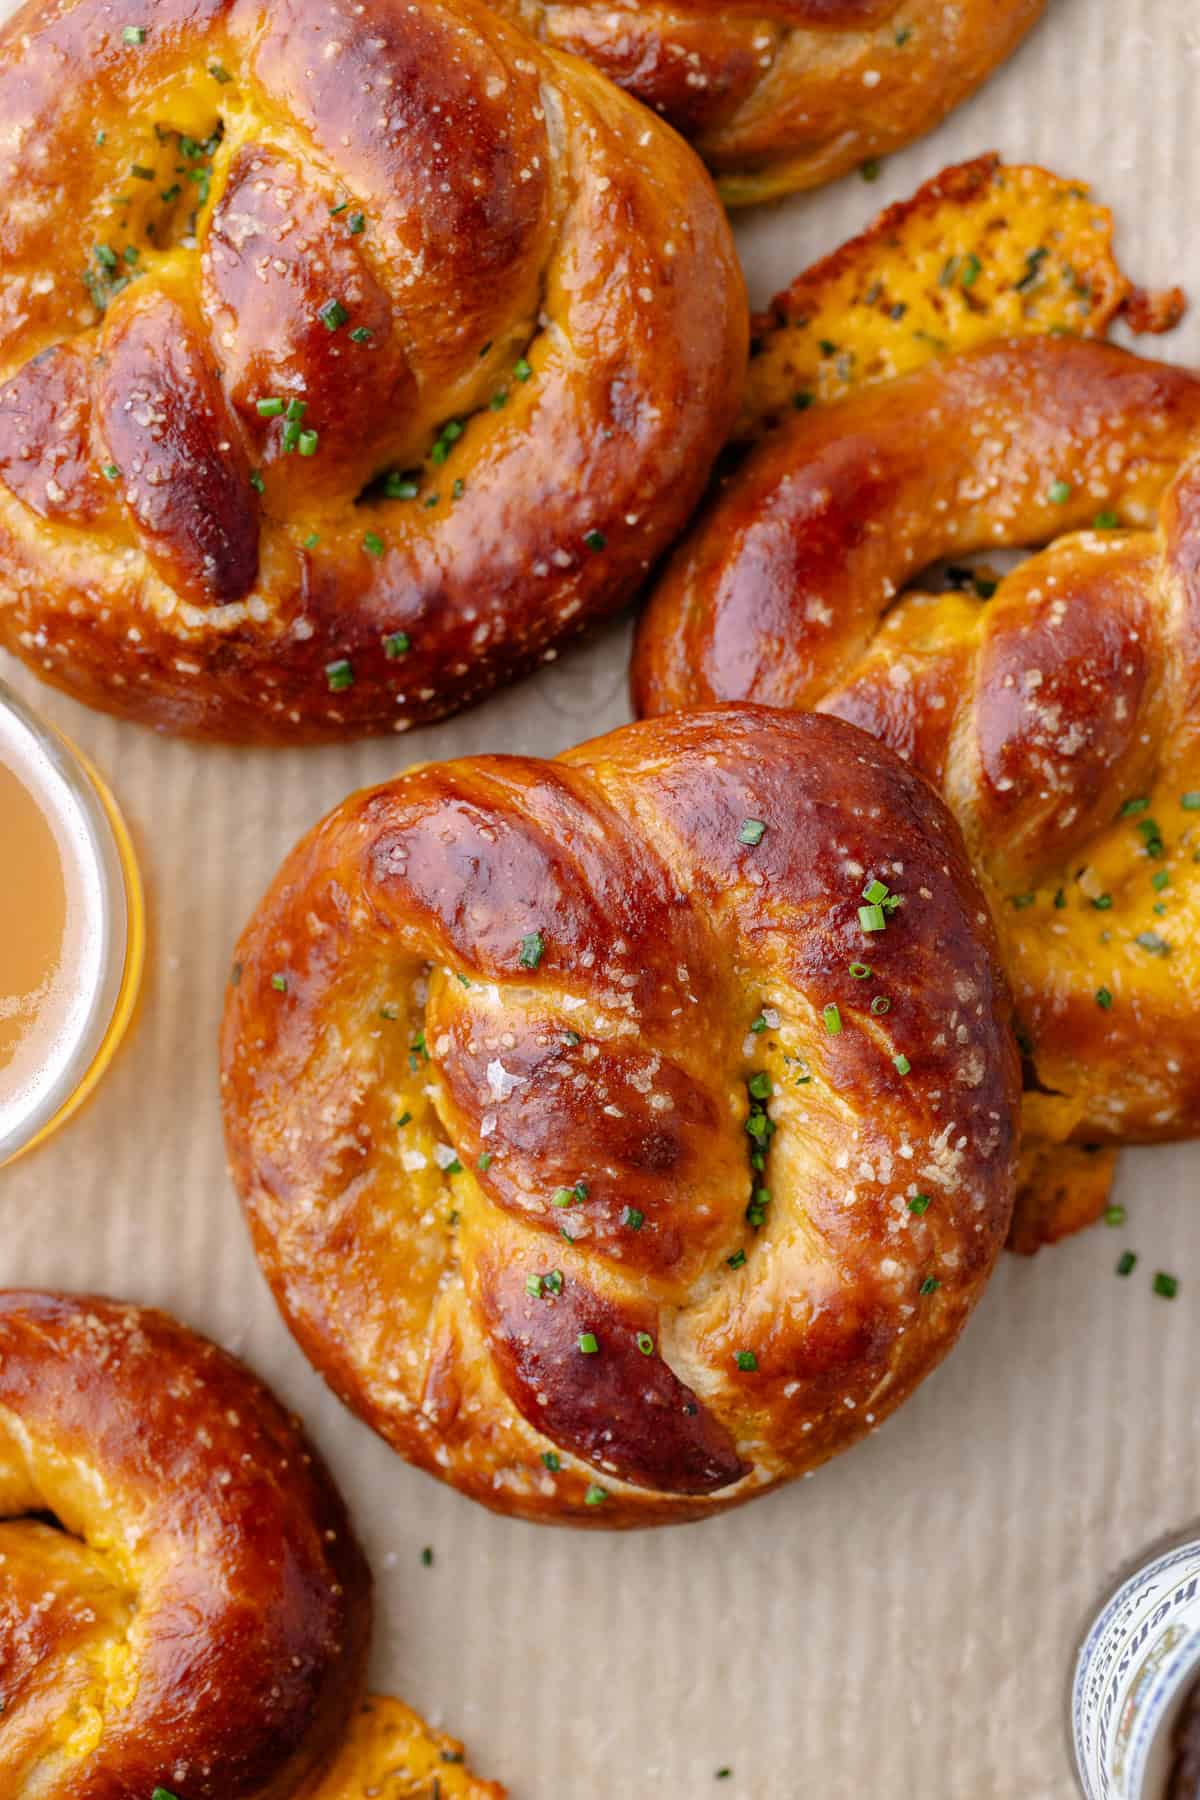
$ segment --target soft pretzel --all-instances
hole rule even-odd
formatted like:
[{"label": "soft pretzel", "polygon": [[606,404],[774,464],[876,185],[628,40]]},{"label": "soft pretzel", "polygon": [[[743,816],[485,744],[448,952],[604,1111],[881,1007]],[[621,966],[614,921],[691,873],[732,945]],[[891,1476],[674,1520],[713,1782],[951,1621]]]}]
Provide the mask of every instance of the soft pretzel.
[{"label": "soft pretzel", "polygon": [[503,8],[549,43],[585,56],[690,138],[718,175],[723,198],[741,205],[824,183],[873,158],[892,153],[931,129],[975,90],[1021,41],[1044,11],[1045,0],[733,0],[675,0],[675,4],[610,3],[606,0],[503,0]]},{"label": "soft pretzel", "polygon": [[[1073,335],[988,338],[985,330],[969,350],[926,356],[920,366],[780,419],[748,456],[671,562],[644,618],[634,661],[635,702],[643,713],[740,698],[836,713],[872,730],[939,784],[960,823],[995,908],[1028,1071],[1024,1118],[1037,1174],[1045,1143],[1075,1145],[1073,1175],[1044,1220],[1028,1218],[1021,1246],[1060,1234],[1103,1201],[1105,1164],[1088,1164],[1081,1148],[1186,1137],[1200,1131],[1200,1033],[1190,977],[1200,882],[1200,752],[1197,747],[1200,599],[1200,378]],[[1014,282],[1073,298],[1056,235],[1028,243],[1008,231],[981,241],[974,264],[1015,262]],[[946,593],[905,592],[930,564],[982,551],[1050,544],[1003,579],[959,570]],[[892,272],[884,255],[873,263],[880,308],[887,312]],[[1019,207],[1015,185],[988,204]],[[1086,320],[1092,296],[1080,282],[1079,313]]]},{"label": "soft pretzel", "polygon": [[728,224],[703,168],[674,134],[586,66],[543,47],[470,0],[63,0],[25,6],[0,32],[0,160],[5,196],[0,300],[0,641],[81,700],[169,730],[238,740],[295,741],[398,729],[447,714],[553,654],[562,638],[622,604],[686,519],[737,405],[748,321]]},{"label": "soft pretzel", "polygon": [[241,1364],[160,1313],[96,1298],[12,1291],[0,1295],[0,1789],[11,1800],[149,1800],[160,1789],[183,1800],[285,1800],[331,1754],[359,1696],[370,1622],[370,1580],[339,1494],[299,1427]]},{"label": "soft pretzel", "polygon": [[550,762],[504,755],[423,766],[344,802],[293,851],[242,937],[227,1001],[222,1089],[231,1162],[262,1264],[294,1334],[337,1393],[408,1458],[494,1508],[538,1520],[620,1527],[696,1518],[810,1469],[872,1429],[950,1348],[984,1283],[1008,1223],[1017,1072],[987,916],[951,821],[929,787],[872,739],[837,720],[737,708],[626,727]]}]

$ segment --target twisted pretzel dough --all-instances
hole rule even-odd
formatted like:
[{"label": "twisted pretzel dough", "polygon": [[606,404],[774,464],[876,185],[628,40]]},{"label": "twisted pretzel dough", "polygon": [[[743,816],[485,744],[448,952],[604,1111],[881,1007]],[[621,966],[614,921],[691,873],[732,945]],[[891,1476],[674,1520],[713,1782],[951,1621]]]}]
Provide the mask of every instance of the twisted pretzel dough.
[{"label": "twisted pretzel dough", "polygon": [[[1200,1040],[1191,937],[1200,895],[1199,748],[1200,380],[1189,371],[1141,359],[1105,344],[1059,337],[1001,342],[949,357],[785,422],[754,451],[671,563],[644,619],[634,664],[635,701],[644,714],[735,697],[837,713],[877,733],[942,787],[993,897],[1029,1068],[1026,1125],[1031,1137],[1086,1144],[1158,1141],[1200,1132]],[[987,603],[969,591],[897,596],[929,564],[982,550],[1052,541],[1005,578]]]},{"label": "twisted pretzel dough", "polygon": [[736,406],[746,344],[745,296],[726,221],[705,172],[677,137],[588,68],[543,48],[472,0],[134,0],[63,0],[25,7],[0,33],[0,163],[6,200],[0,243],[0,639],[40,674],[90,703],[169,730],[237,740],[296,741],[392,730],[445,715],[552,655],[557,642],[623,603],[687,518]]},{"label": "twisted pretzel dough", "polygon": [[184,1800],[285,1800],[329,1754],[350,1717],[364,1671],[370,1618],[370,1580],[339,1495],[301,1431],[246,1368],[160,1313],[87,1297],[9,1291],[0,1296],[0,1787],[11,1800],[148,1800],[160,1786]]},{"label": "twisted pretzel dough", "polygon": [[503,8],[545,41],[584,56],[690,138],[718,175],[722,194],[728,203],[743,204],[822,184],[874,157],[892,153],[928,131],[971,94],[1016,47],[1044,11],[1045,0],[733,0],[676,0],[676,4],[608,4],[608,0],[503,0]]},{"label": "twisted pretzel dough", "polygon": [[495,1508],[537,1520],[624,1526],[695,1518],[818,1465],[887,1415],[951,1346],[983,1284],[1008,1224],[1017,1073],[985,910],[951,822],[930,790],[887,751],[840,721],[740,707],[624,728],[550,762],[499,756],[422,767],[346,801],[293,851],[242,938],[223,1038],[223,1096],[231,1162],[262,1264],[294,1333],[336,1392],[408,1458]]}]

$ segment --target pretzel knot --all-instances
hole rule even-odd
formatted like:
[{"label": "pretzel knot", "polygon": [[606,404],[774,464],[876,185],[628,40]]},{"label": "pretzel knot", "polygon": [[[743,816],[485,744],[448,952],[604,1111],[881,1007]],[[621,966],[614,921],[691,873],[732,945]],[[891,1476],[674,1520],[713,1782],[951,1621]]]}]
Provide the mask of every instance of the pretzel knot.
[{"label": "pretzel knot", "polygon": [[161,1785],[195,1800],[284,1800],[331,1751],[349,1718],[364,1673],[370,1610],[369,1577],[339,1495],[299,1428],[242,1365],[160,1313],[92,1298],[12,1291],[0,1296],[0,1783],[5,1794],[48,1800],[147,1800]]},{"label": "pretzel knot", "polygon": [[[670,567],[645,616],[635,659],[634,690],[642,713],[739,697],[836,713],[875,732],[943,788],[994,901],[1030,1072],[1025,1124],[1032,1137],[1109,1144],[1187,1136],[1200,1131],[1200,1034],[1189,969],[1200,893],[1200,463],[1200,381],[1189,371],[1140,359],[1108,346],[1055,338],[1003,343],[943,359],[783,427],[756,449]],[[1002,579],[939,594],[898,594],[936,560],[1057,540]]]},{"label": "pretzel knot", "polygon": [[534,1518],[626,1526],[693,1517],[807,1470],[872,1429],[951,1346],[985,1280],[1008,1223],[1017,1074],[985,910],[951,821],[930,789],[887,751],[840,721],[736,707],[623,729],[550,762],[499,756],[421,767],[341,805],[291,855],[243,937],[226,1010],[222,1085],[231,1162],[263,1265],[294,1333],[340,1395],[409,1458],[494,1507]]},{"label": "pretzel knot", "polygon": [[134,0],[81,0],[51,8],[27,7],[0,33],[0,114],[6,214],[0,319],[0,638],[39,672],[91,703],[167,729],[234,739],[297,740],[397,729],[446,714],[552,654],[561,638],[622,604],[685,520],[736,409],[747,335],[745,298],[726,221],[704,170],[672,133],[588,69],[536,44],[470,0]]},{"label": "pretzel knot", "polygon": [[871,158],[892,153],[930,129],[972,92],[1027,34],[1044,10],[1045,0],[735,0],[664,0],[613,5],[607,0],[502,0],[504,9],[549,43],[589,58],[610,77],[688,136],[719,176],[723,196],[731,203],[755,202],[831,180]]}]

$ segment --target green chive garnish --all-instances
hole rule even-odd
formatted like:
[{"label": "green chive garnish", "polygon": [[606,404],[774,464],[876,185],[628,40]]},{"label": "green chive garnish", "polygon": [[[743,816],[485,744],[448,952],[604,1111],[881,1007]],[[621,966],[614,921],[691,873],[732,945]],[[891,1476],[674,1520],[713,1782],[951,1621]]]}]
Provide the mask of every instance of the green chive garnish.
[{"label": "green chive garnish", "polygon": [[842,1030],[842,1023],[839,1009],[835,1003],[824,1006],[822,1015],[826,1033],[831,1036],[840,1034]]},{"label": "green chive garnish", "polygon": [[621,1216],[621,1222],[630,1229],[640,1232],[644,1223],[644,1212],[635,1208],[626,1206]]},{"label": "green chive garnish", "polygon": [[1174,1299],[1177,1295],[1179,1283],[1178,1278],[1171,1274],[1160,1271],[1154,1275],[1152,1286],[1155,1295],[1169,1299]]},{"label": "green chive garnish", "polygon": [[608,1496],[607,1490],[597,1484],[593,1483],[588,1486],[584,1497],[586,1506],[594,1506],[603,1504]]},{"label": "green chive garnish", "polygon": [[369,532],[364,535],[362,542],[362,547],[365,552],[373,557],[378,558],[383,556],[385,548],[382,538],[375,533]]},{"label": "green chive garnish", "polygon": [[738,1369],[747,1372],[755,1372],[758,1368],[757,1358],[755,1352],[743,1350],[736,1353],[736,1362]]},{"label": "green chive garnish", "polygon": [[525,936],[520,940],[519,955],[519,965],[524,968],[535,969],[539,966],[545,947],[544,938],[539,930]]},{"label": "green chive garnish", "polygon": [[739,830],[739,840],[743,845],[756,846],[761,842],[766,830],[765,823],[756,819],[748,818],[743,820]]},{"label": "green chive garnish", "polygon": [[335,332],[345,324],[349,316],[347,309],[338,299],[334,298],[326,302],[318,311],[317,316],[329,332]]},{"label": "green chive garnish", "polygon": [[1131,1251],[1127,1250],[1119,1258],[1115,1271],[1119,1276],[1126,1277],[1132,1272],[1137,1263],[1137,1255]]},{"label": "green chive garnish", "polygon": [[922,1283],[919,1290],[920,1294],[924,1296],[931,1294],[939,1288],[940,1284],[939,1280],[932,1276],[928,1276]]},{"label": "green chive garnish", "polygon": [[590,1355],[598,1353],[599,1347],[598,1340],[595,1334],[590,1332],[585,1332],[580,1334],[577,1341],[579,1350],[584,1354]]},{"label": "green chive garnish", "polygon": [[325,666],[325,673],[330,691],[338,692],[350,688],[354,682],[354,676],[352,666],[348,659],[336,659]]},{"label": "green chive garnish", "polygon": [[1097,1006],[1104,1010],[1110,1010],[1113,1005],[1113,995],[1107,987],[1102,986],[1095,992],[1095,999]]},{"label": "green chive garnish", "polygon": [[642,1354],[648,1356],[654,1353],[654,1341],[652,1336],[644,1332],[639,1332],[637,1336],[637,1346]]},{"label": "green chive garnish", "polygon": [[386,636],[383,641],[385,656],[390,660],[398,659],[407,653],[411,647],[411,641],[407,633],[401,631],[397,631]]},{"label": "green chive garnish", "polygon": [[928,1209],[931,1203],[931,1196],[919,1193],[910,1198],[908,1202],[908,1208],[911,1213],[917,1216],[922,1216]]},{"label": "green chive garnish", "polygon": [[560,1472],[561,1464],[559,1456],[556,1452],[548,1451],[541,1454],[541,1460],[544,1465],[550,1472],[555,1473]]},{"label": "green chive garnish", "polygon": [[1071,484],[1060,479],[1054,482],[1048,491],[1047,497],[1052,504],[1059,505],[1064,505],[1070,500],[1073,490]]}]

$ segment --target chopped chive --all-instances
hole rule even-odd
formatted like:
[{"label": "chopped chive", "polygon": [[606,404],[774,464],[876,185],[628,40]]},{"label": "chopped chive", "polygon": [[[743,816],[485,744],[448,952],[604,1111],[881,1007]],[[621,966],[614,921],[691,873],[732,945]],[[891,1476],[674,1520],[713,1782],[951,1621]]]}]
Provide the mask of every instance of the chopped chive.
[{"label": "chopped chive", "polygon": [[881,904],[888,894],[888,887],[877,879],[872,879],[864,889],[862,895],[864,900],[873,905]]},{"label": "chopped chive", "polygon": [[208,65],[208,71],[214,80],[222,85],[230,83],[233,78],[220,62],[213,62]]},{"label": "chopped chive", "polygon": [[1119,1204],[1114,1204],[1107,1207],[1104,1214],[1104,1222],[1107,1227],[1118,1227],[1126,1223],[1127,1219],[1126,1207]]},{"label": "chopped chive", "polygon": [[1171,1274],[1160,1271],[1154,1275],[1152,1286],[1153,1291],[1156,1295],[1169,1299],[1174,1299],[1177,1294],[1179,1285],[1178,1278]]},{"label": "chopped chive", "polygon": [[96,244],[93,252],[95,259],[103,267],[110,270],[116,267],[118,260],[116,254],[108,244]]},{"label": "chopped chive", "polygon": [[793,394],[792,399],[792,407],[798,411],[807,411],[815,402],[815,396],[809,392],[800,391]]},{"label": "chopped chive", "polygon": [[1103,986],[1095,992],[1095,1003],[1103,1010],[1110,1010],[1113,1005],[1113,995],[1107,987]]},{"label": "chopped chive", "polygon": [[1072,485],[1064,480],[1060,479],[1054,482],[1048,491],[1047,498],[1053,505],[1065,505],[1071,498],[1073,491]]},{"label": "chopped chive", "polygon": [[878,904],[861,905],[858,910],[860,925],[865,934],[882,931],[886,928],[886,919],[882,906]]},{"label": "chopped chive", "polygon": [[311,532],[303,541],[303,548],[309,550],[314,549],[319,544],[320,540],[319,534],[315,532]]},{"label": "chopped chive", "polygon": [[533,372],[530,364],[523,356],[514,365],[513,372],[514,378],[524,383],[531,378]]},{"label": "chopped chive", "polygon": [[552,1204],[557,1207],[566,1207],[577,1203],[579,1197],[573,1187],[559,1187],[552,1193]]},{"label": "chopped chive", "polygon": [[1035,904],[1036,900],[1036,893],[1030,892],[1010,896],[1010,902],[1014,909],[1023,910]]},{"label": "chopped chive", "polygon": [[360,326],[353,329],[350,334],[350,340],[357,344],[363,344],[371,341],[373,334],[371,330],[363,326]]},{"label": "chopped chive", "polygon": [[423,1566],[428,1567],[432,1566],[434,1562],[434,1552],[431,1546],[427,1546],[422,1549],[421,1556],[421,1561]]},{"label": "chopped chive", "polygon": [[299,452],[302,457],[310,457],[316,454],[319,440],[319,434],[315,429],[301,432],[298,442]]},{"label": "chopped chive", "polygon": [[519,949],[519,966],[529,969],[537,969],[544,953],[545,941],[541,931],[536,931],[521,938]]},{"label": "chopped chive", "polygon": [[1200,811],[1200,791],[1193,790],[1183,793],[1180,798],[1180,805],[1184,810],[1195,811]]},{"label": "chopped chive", "polygon": [[544,1284],[547,1292],[557,1295],[563,1291],[564,1279],[560,1270],[554,1268],[544,1278]]},{"label": "chopped chive", "polygon": [[756,846],[761,842],[766,830],[766,824],[758,819],[747,818],[742,821],[738,835],[740,843],[751,846]]},{"label": "chopped chive", "polygon": [[509,396],[507,388],[502,388],[492,395],[489,404],[490,410],[497,411],[501,410],[506,405]]},{"label": "chopped chive", "polygon": [[583,542],[588,549],[595,552],[603,551],[606,547],[607,540],[604,534],[598,530],[591,530],[585,535]]},{"label": "chopped chive", "polygon": [[289,423],[300,423],[304,418],[307,411],[307,401],[299,398],[290,398],[287,404],[286,411],[286,418]]},{"label": "chopped chive", "polygon": [[639,1332],[636,1339],[638,1347],[642,1354],[648,1356],[654,1353],[654,1339],[649,1333]]},{"label": "chopped chive", "polygon": [[584,1354],[590,1355],[598,1353],[599,1348],[598,1339],[594,1333],[585,1332],[580,1334],[577,1341],[579,1350]]},{"label": "chopped chive", "polygon": [[870,1010],[876,1016],[882,1016],[890,1010],[891,1002],[887,996],[877,995],[872,999]]},{"label": "chopped chive", "polygon": [[124,44],[132,46],[140,46],[144,44],[146,39],[146,32],[145,27],[128,25],[123,28],[122,37]]},{"label": "chopped chive", "polygon": [[352,235],[358,235],[364,232],[366,227],[365,215],[359,210],[351,214],[347,222],[348,228]]},{"label": "chopped chive", "polygon": [[978,257],[972,253],[968,255],[963,264],[960,276],[960,285],[964,288],[969,288],[974,285],[982,271],[982,265]]},{"label": "chopped chive", "polygon": [[346,322],[349,316],[347,309],[338,299],[334,298],[326,302],[318,311],[317,317],[329,332],[333,333],[340,329]]},{"label": "chopped chive", "polygon": [[480,1172],[485,1172],[489,1169],[494,1158],[492,1153],[484,1151],[478,1155],[476,1166]]},{"label": "chopped chive", "polygon": [[922,1216],[928,1209],[931,1203],[931,1196],[919,1193],[910,1198],[908,1202],[908,1211],[917,1216]]},{"label": "chopped chive", "polygon": [[249,480],[252,487],[261,495],[265,490],[265,483],[264,478],[260,470],[256,469],[250,472]]},{"label": "chopped chive", "polygon": [[416,499],[419,489],[417,481],[399,471],[390,471],[385,479],[384,487],[385,497],[407,500]]},{"label": "chopped chive", "polygon": [[1120,525],[1119,515],[1114,511],[1110,510],[1104,510],[1097,514],[1093,522],[1093,529],[1100,531],[1105,531],[1118,529]]},{"label": "chopped chive", "polygon": [[1120,809],[1118,817],[1123,818],[1132,817],[1146,810],[1150,803],[1148,797],[1142,796],[1136,796],[1127,800]]},{"label": "chopped chive", "polygon": [[757,1358],[755,1352],[743,1350],[736,1353],[736,1363],[739,1370],[746,1372],[755,1372],[758,1368]]},{"label": "chopped chive", "polygon": [[406,1125],[411,1122],[413,1116],[411,1111],[406,1110],[396,1122],[397,1128],[402,1128]]},{"label": "chopped chive", "polygon": [[746,1259],[745,1250],[739,1249],[726,1259],[728,1266],[732,1269],[736,1269],[744,1266]]},{"label": "chopped chive", "polygon": [[272,974],[271,981],[271,985],[274,990],[280,992],[285,992],[288,988],[288,979],[286,974],[280,973]]},{"label": "chopped chive", "polygon": [[116,481],[120,478],[121,472],[119,468],[115,463],[110,462],[102,465],[102,472],[106,479],[110,481]]},{"label": "chopped chive", "polygon": [[350,204],[349,200],[345,200],[329,208],[330,217],[337,217],[346,211]]},{"label": "chopped chive", "polygon": [[842,1030],[842,1022],[839,1009],[836,1004],[831,1003],[824,1007],[822,1015],[826,1033],[831,1036],[840,1034]]},{"label": "chopped chive", "polygon": [[759,1071],[754,1074],[747,1083],[749,1093],[754,1099],[763,1100],[770,1097],[773,1090],[770,1078],[765,1072]]},{"label": "chopped chive", "polygon": [[549,1451],[541,1454],[541,1461],[548,1470],[553,1473],[559,1472],[561,1468],[560,1456],[555,1452]]},{"label": "chopped chive", "polygon": [[892,1059],[897,1072],[902,1076],[907,1075],[911,1070],[911,1064],[908,1058],[902,1053],[895,1055]]},{"label": "chopped chive", "polygon": [[401,631],[397,631],[386,636],[383,641],[385,657],[390,660],[397,660],[408,652],[411,647],[411,641],[407,633]]},{"label": "chopped chive", "polygon": [[1119,1258],[1115,1271],[1119,1276],[1126,1277],[1132,1272],[1137,1263],[1137,1255],[1131,1251],[1127,1250]]},{"label": "chopped chive", "polygon": [[854,961],[849,966],[849,973],[854,980],[866,980],[871,978],[873,972],[870,966],[859,961]]},{"label": "chopped chive", "polygon": [[365,552],[373,557],[378,558],[383,556],[385,548],[382,538],[377,533],[369,532],[364,535],[362,542],[362,547]]},{"label": "chopped chive", "polygon": [[279,398],[266,398],[256,401],[256,410],[259,416],[266,418],[274,418],[280,416],[284,410],[284,401]]},{"label": "chopped chive", "polygon": [[644,1223],[644,1212],[626,1205],[621,1216],[621,1222],[630,1229],[640,1232]]},{"label": "chopped chive", "polygon": [[922,1283],[919,1290],[920,1294],[924,1296],[931,1294],[938,1289],[940,1285],[940,1281],[936,1278],[928,1275]]},{"label": "chopped chive", "polygon": [[130,167],[130,175],[137,179],[149,182],[155,180],[155,170],[134,162]]},{"label": "chopped chive", "polygon": [[342,691],[351,687],[354,682],[354,675],[351,663],[348,659],[342,658],[328,663],[325,668],[325,672],[329,689],[334,692]]},{"label": "chopped chive", "polygon": [[1170,878],[1168,871],[1164,869],[1155,872],[1151,878],[1151,885],[1154,890],[1160,892],[1169,886]]},{"label": "chopped chive", "polygon": [[869,158],[860,165],[860,176],[866,183],[872,183],[878,180],[882,169],[882,164],[879,158]]},{"label": "chopped chive", "polygon": [[751,1023],[749,1027],[750,1032],[756,1034],[760,1034],[766,1031],[767,1027],[767,1023],[764,1015],[761,1012]]},{"label": "chopped chive", "polygon": [[1113,904],[1112,898],[1110,894],[1103,894],[1092,899],[1091,903],[1094,909],[1099,910],[1110,910]]},{"label": "chopped chive", "polygon": [[1169,955],[1171,950],[1170,944],[1156,933],[1148,931],[1137,934],[1134,941],[1140,947],[1152,954],[1165,957]]},{"label": "chopped chive", "polygon": [[530,1296],[536,1298],[541,1298],[543,1290],[543,1277],[538,1274],[532,1274],[526,1277],[525,1290]]},{"label": "chopped chive", "polygon": [[608,1496],[608,1491],[598,1484],[593,1483],[588,1486],[584,1496],[585,1504],[589,1506],[603,1505]]}]

